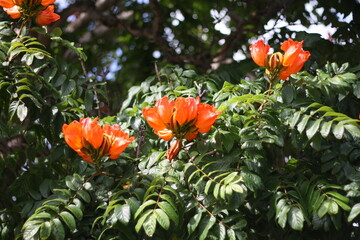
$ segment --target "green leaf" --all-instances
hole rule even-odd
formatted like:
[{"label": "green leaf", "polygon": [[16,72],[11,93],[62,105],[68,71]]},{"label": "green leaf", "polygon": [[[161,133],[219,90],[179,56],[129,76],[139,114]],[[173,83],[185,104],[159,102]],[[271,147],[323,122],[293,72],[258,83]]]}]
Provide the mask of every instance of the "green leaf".
[{"label": "green leaf", "polygon": [[334,201],[345,211],[350,211],[350,209],[351,209],[349,205],[348,205],[342,201],[336,198],[333,198]]},{"label": "green leaf", "polygon": [[329,200],[325,200],[322,204],[318,210],[318,212],[317,212],[319,217],[321,218],[328,212],[329,208],[330,202]]},{"label": "green leaf", "polygon": [[330,200],[328,212],[329,214],[334,215],[338,213],[338,204],[334,201]]},{"label": "green leaf", "polygon": [[344,130],[344,126],[341,122],[337,124],[333,129],[333,133],[336,138],[340,140],[341,139],[343,138]]},{"label": "green leaf", "polygon": [[220,195],[221,199],[226,200],[226,194],[225,196],[226,190],[226,185],[222,185],[224,186],[221,186],[220,191]]},{"label": "green leaf", "polygon": [[159,202],[158,204],[159,206],[169,217],[176,225],[179,223],[179,217],[176,211],[169,203],[165,202]]},{"label": "green leaf", "polygon": [[328,195],[330,195],[344,202],[344,203],[348,203],[349,202],[349,198],[346,197],[337,192],[333,191],[329,191],[325,193]]},{"label": "green leaf", "polygon": [[150,199],[144,203],[139,207],[134,216],[135,220],[145,208],[151,205],[157,204],[156,203],[156,201],[152,199]]},{"label": "green leaf", "polygon": [[114,208],[114,213],[117,219],[122,223],[126,225],[127,224],[128,224],[131,218],[131,213],[130,206],[126,204],[124,205],[116,205],[115,210]]},{"label": "green leaf", "polygon": [[193,232],[194,232],[198,225],[200,221],[202,216],[202,212],[199,212],[193,216],[190,220],[187,226],[188,232],[190,236]]},{"label": "green leaf", "polygon": [[330,122],[323,122],[321,128],[320,135],[321,133],[322,137],[326,138],[329,135],[333,121],[328,121]]},{"label": "green leaf", "polygon": [[15,101],[11,102],[11,103],[9,107],[10,119],[12,120],[13,117],[17,111],[18,107],[20,102],[18,101]]},{"label": "green leaf", "polygon": [[360,213],[360,203],[358,203],[356,204],[352,207],[348,217],[347,220],[349,222],[353,221],[353,219],[355,219]]},{"label": "green leaf", "polygon": [[63,226],[61,222],[58,218],[54,218],[54,219],[50,221],[52,229],[52,236],[53,236],[55,240],[64,240],[65,238],[65,232]]},{"label": "green leaf", "polygon": [[42,224],[41,223],[40,234],[40,239],[48,239],[50,237],[51,233],[51,226],[50,222],[47,221]]},{"label": "green leaf", "polygon": [[171,204],[173,208],[176,208],[176,203],[175,205],[174,199],[167,194],[162,194],[161,193],[160,198],[165,200],[166,201],[170,204]]},{"label": "green leaf", "polygon": [[224,182],[222,183],[226,185],[232,182],[238,175],[238,173],[236,172],[234,172],[230,174],[222,180]]},{"label": "green leaf", "polygon": [[226,227],[222,224],[221,223],[217,225],[218,227],[219,233],[218,240],[225,240],[226,238]]},{"label": "green leaf", "polygon": [[168,230],[170,226],[170,220],[168,216],[166,214],[162,209],[156,209],[155,212],[156,217],[157,221],[160,225],[160,226],[166,230]]},{"label": "green leaf", "polygon": [[283,88],[281,94],[282,92],[282,98],[285,104],[286,103],[291,103],[293,101],[294,97],[294,92],[292,87],[288,85]]},{"label": "green leaf", "polygon": [[36,235],[39,230],[41,226],[41,224],[30,224],[32,225],[28,225],[25,229],[23,236],[24,239],[27,240],[33,239],[34,235]]},{"label": "green leaf", "polygon": [[64,223],[66,223],[66,224],[72,233],[73,232],[74,232],[76,228],[76,222],[73,216],[73,215],[66,211],[64,211],[59,214]]},{"label": "green leaf", "polygon": [[92,90],[87,90],[85,93],[85,97],[84,101],[85,105],[85,109],[88,111],[91,111],[93,108],[94,98],[94,94]]},{"label": "green leaf", "polygon": [[66,176],[65,179],[65,183],[67,187],[74,191],[77,191],[80,187],[81,186],[77,186],[75,179],[73,176]]},{"label": "green leaf", "polygon": [[75,205],[69,205],[65,207],[67,208],[66,209],[70,211],[79,221],[81,221],[83,216],[83,213],[79,207]]},{"label": "green leaf", "polygon": [[[257,189],[263,189],[264,187],[263,183],[261,179],[257,174],[250,172],[244,172],[244,170],[241,174],[242,178],[243,176],[243,181],[247,188],[254,192]],[[235,188],[234,190],[236,191]]]},{"label": "green leaf", "polygon": [[142,227],[144,222],[147,218],[153,211],[154,210],[149,209],[145,211],[140,217],[135,227],[136,232],[139,232],[141,228]]},{"label": "green leaf", "polygon": [[147,236],[152,237],[156,230],[156,215],[154,214],[150,214],[146,219],[143,224],[143,228]]},{"label": "green leaf", "polygon": [[67,81],[63,81],[65,82],[63,83],[61,88],[62,96],[64,96],[70,94],[74,89],[76,85],[75,81],[71,79]]},{"label": "green leaf", "polygon": [[230,152],[233,147],[234,143],[234,139],[231,133],[230,132],[226,132],[224,131],[221,136],[222,142],[224,146],[226,151],[229,152]]},{"label": "green leaf", "polygon": [[238,184],[231,184],[228,186],[231,186],[232,190],[235,190],[233,191],[240,193],[241,195],[244,191],[242,187]]},{"label": "green leaf", "polygon": [[358,125],[347,124],[343,126],[345,127],[345,129],[353,136],[357,138],[360,138],[360,127],[359,129]]},{"label": "green leaf", "polygon": [[89,193],[84,190],[81,190],[76,193],[87,203],[90,203],[91,202],[91,198],[89,194]]},{"label": "green leaf", "polygon": [[294,128],[298,121],[301,115],[301,112],[299,111],[294,113],[292,118],[291,119],[289,124],[290,126],[290,128]]},{"label": "green leaf", "polygon": [[292,229],[300,231],[303,229],[304,217],[303,213],[300,208],[296,207],[292,207],[289,213],[288,214],[288,219],[289,225],[290,225]]},{"label": "green leaf", "polygon": [[307,124],[309,119],[310,119],[310,116],[308,115],[304,115],[302,118],[302,119],[297,126],[298,131],[301,133],[303,132]]},{"label": "green leaf", "polygon": [[235,231],[231,229],[228,229],[227,232],[227,234],[229,238],[229,240],[236,240],[236,238]]},{"label": "green leaf", "polygon": [[316,134],[319,128],[320,124],[322,120],[323,119],[318,119],[315,121],[311,121],[308,128],[307,127],[306,134],[309,140]]},{"label": "green leaf", "polygon": [[285,205],[281,208],[280,209],[279,214],[277,214],[276,218],[278,218],[278,224],[281,226],[279,227],[285,228],[287,220],[288,214],[289,210],[290,212],[291,207],[289,205]]},{"label": "green leaf", "polygon": [[212,180],[208,180],[205,186],[204,193],[207,194],[208,194],[208,193],[213,182]]},{"label": "green leaf", "polygon": [[218,199],[220,187],[221,185],[217,183],[216,184],[214,188],[213,193],[213,194],[216,199]]},{"label": "green leaf", "polygon": [[214,224],[215,224],[216,220],[217,219],[213,216],[209,217],[211,218],[205,218],[203,223],[201,224],[206,226],[200,230],[201,234],[199,238],[199,240],[203,240],[206,239],[207,236],[209,231]]}]

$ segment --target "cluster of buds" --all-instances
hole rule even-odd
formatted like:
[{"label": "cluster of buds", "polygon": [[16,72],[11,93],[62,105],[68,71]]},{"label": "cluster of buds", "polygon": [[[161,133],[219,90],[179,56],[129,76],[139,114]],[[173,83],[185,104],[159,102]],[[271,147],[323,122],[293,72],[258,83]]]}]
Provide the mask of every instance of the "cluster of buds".
[{"label": "cluster of buds", "polygon": [[103,157],[108,157],[111,159],[116,159],[134,139],[134,137],[129,137],[128,134],[121,131],[119,125],[115,124],[111,126],[106,124],[100,126],[96,118],[93,120],[89,118],[83,118],[78,121],[73,121],[68,125],[64,123],[62,130],[66,143],[83,158],[86,162],[94,163],[96,167]]},{"label": "cluster of buds", "polygon": [[289,39],[281,44],[281,48],[284,52],[284,54],[279,52],[269,53],[270,47],[269,45],[265,45],[263,40],[258,40],[257,42],[250,46],[251,57],[257,65],[261,66],[266,68],[266,75],[269,80],[271,84],[275,81],[279,79],[285,80],[292,74],[299,72],[302,68],[305,62],[309,59],[310,55],[311,55],[309,51],[304,51],[302,48],[303,41],[301,42],[291,40],[293,39]]},{"label": "cluster of buds", "polygon": [[54,13],[54,5],[51,5],[57,0],[0,0],[0,6],[3,7],[4,11],[14,19],[21,18],[25,21],[35,16],[36,16],[36,20],[38,24],[42,25],[46,25],[58,20],[60,17],[58,14]]},{"label": "cluster of buds", "polygon": [[179,97],[175,100],[169,100],[166,96],[156,101],[154,108],[146,108],[142,110],[143,116],[154,130],[154,133],[166,141],[169,141],[174,138],[176,138],[167,153],[167,158],[171,161],[178,154],[182,147],[182,138],[190,141],[196,138],[199,132],[201,133],[205,133],[209,131],[220,113],[214,106],[208,104],[200,103],[200,98],[187,98]]}]

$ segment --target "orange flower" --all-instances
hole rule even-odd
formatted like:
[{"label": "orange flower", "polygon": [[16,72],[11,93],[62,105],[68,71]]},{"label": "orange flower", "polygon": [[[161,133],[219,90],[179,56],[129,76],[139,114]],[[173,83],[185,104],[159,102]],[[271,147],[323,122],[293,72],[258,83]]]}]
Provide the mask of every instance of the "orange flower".
[{"label": "orange flower", "polygon": [[15,6],[15,4],[13,0],[0,0],[0,6],[4,8],[11,8]]},{"label": "orange flower", "polygon": [[14,6],[10,8],[3,8],[5,12],[9,15],[10,15],[11,18],[16,19],[21,17],[21,13],[19,11],[19,7],[15,5],[16,6]]},{"label": "orange flower", "polygon": [[[205,133],[209,131],[220,113],[215,107],[204,103],[200,103],[200,98],[186,98],[180,97],[175,100],[169,100],[166,96],[156,101],[154,108],[146,108],[142,110],[143,116],[154,130],[154,133],[166,141],[170,141],[174,136],[178,140],[184,139],[184,138],[190,141],[196,138],[199,132],[201,133]],[[181,147],[181,145],[173,143],[167,155],[170,160],[177,155]]]},{"label": "orange flower", "polygon": [[284,57],[283,65],[287,68],[280,73],[280,79],[285,80],[292,74],[299,72],[302,68],[305,62],[309,59],[310,55],[311,55],[309,51],[303,51],[302,46],[303,41],[301,42],[294,41],[291,39],[289,39],[283,43],[281,47],[281,49],[285,52]]},{"label": "orange flower", "polygon": [[265,67],[267,55],[269,51],[270,47],[269,45],[265,45],[263,40],[258,40],[255,44],[251,45],[250,48],[251,56],[254,61],[257,65]]},{"label": "orange flower", "polygon": [[304,64],[309,58],[311,54],[309,51],[304,51],[302,48],[303,41],[300,42],[291,40],[290,37],[288,40],[282,43],[281,48],[284,52],[284,54],[277,52],[272,54],[268,54],[269,46],[264,44],[263,40],[259,40],[254,44],[250,46],[251,55],[254,61],[257,65],[262,66],[266,68],[266,74],[270,81],[272,82],[278,79],[286,80],[290,75],[296,73],[300,71]]},{"label": "orange flower", "polygon": [[128,134],[123,132],[120,130],[120,126],[116,124],[112,125],[114,126],[104,125],[103,127],[105,143],[103,145],[102,151],[104,155],[109,156],[110,159],[116,159],[126,148],[135,138],[134,137],[130,137],[130,139]]},{"label": "orange flower", "polygon": [[22,17],[26,20],[33,16],[37,16],[37,22],[41,25],[46,25],[52,22],[56,21],[61,18],[59,15],[54,13],[54,7],[52,4],[57,0],[0,0],[0,6],[3,7],[4,11],[8,14],[14,19]]},{"label": "orange flower", "polygon": [[116,159],[134,139],[134,137],[129,138],[128,134],[123,133],[118,125],[109,126],[105,124],[102,128],[96,118],[93,120],[89,118],[82,118],[79,122],[75,120],[68,125],[64,123],[62,130],[64,137],[66,143],[82,157],[85,161],[97,163],[104,156],[108,156],[112,159]]},{"label": "orange flower", "polygon": [[94,149],[98,149],[101,145],[103,141],[103,132],[102,128],[99,124],[96,117],[93,121],[91,118],[83,118],[79,121],[82,125],[82,135],[85,140],[91,144]]},{"label": "orange flower", "polygon": [[37,15],[36,20],[38,24],[43,26],[46,25],[47,25],[60,19],[60,17],[58,14],[54,13],[54,6],[52,5],[50,6],[49,6],[44,10]]},{"label": "orange flower", "polygon": [[206,104],[200,103],[198,106],[198,115],[195,125],[200,133],[205,133],[209,131],[216,120],[219,113],[215,108],[214,106]]}]

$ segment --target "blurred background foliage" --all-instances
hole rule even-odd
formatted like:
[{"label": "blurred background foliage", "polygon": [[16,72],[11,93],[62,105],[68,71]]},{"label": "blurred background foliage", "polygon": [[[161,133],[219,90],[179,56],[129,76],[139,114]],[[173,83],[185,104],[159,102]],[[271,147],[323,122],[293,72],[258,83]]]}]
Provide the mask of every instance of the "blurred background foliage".
[{"label": "blurred background foliage", "polygon": [[[21,22],[12,20],[1,10],[0,40],[0,238],[5,239],[233,239],[358,239],[360,204],[359,176],[360,142],[359,116],[360,110],[359,54],[360,2],[355,0],[331,1],[260,0],[256,1],[190,1],[152,0],[146,1],[79,0],[75,1],[57,1],[60,20],[45,28],[29,25],[16,37]],[[202,102],[213,104],[223,112],[212,131],[185,145],[178,158],[171,163],[163,157],[168,145],[156,136],[142,118],[141,108],[152,106],[156,100],[165,95],[173,97],[202,95]],[[119,124],[137,139],[116,161],[105,161],[105,175],[94,176],[93,166],[83,161],[65,145],[61,135],[62,125],[85,116],[100,116],[103,122]],[[274,92],[268,92],[263,73],[249,58],[248,46],[261,37],[277,49],[289,36],[304,43],[304,49],[310,51],[312,55],[303,72],[293,75],[289,81],[274,86]],[[307,27],[316,24],[331,26],[334,31],[325,39],[319,35],[293,31],[292,27],[300,25]]]}]

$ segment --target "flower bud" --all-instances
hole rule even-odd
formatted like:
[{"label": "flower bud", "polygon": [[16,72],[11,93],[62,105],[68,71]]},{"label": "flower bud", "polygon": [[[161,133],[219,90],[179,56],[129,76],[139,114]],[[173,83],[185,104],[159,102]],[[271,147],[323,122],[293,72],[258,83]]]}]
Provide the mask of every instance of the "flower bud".
[{"label": "flower bud", "polygon": [[166,155],[167,159],[171,162],[174,157],[176,157],[181,149],[182,145],[181,139],[176,139],[171,145]]}]

